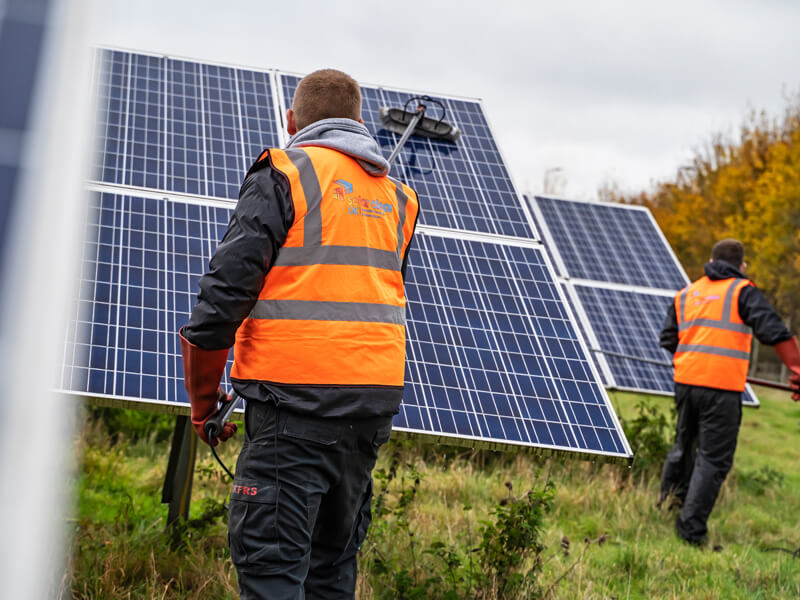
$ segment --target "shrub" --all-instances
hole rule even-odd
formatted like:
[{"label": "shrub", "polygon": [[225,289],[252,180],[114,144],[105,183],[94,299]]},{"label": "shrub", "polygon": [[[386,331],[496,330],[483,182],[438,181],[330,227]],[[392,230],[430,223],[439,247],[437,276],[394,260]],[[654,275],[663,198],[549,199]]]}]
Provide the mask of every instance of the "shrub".
[{"label": "shrub", "polygon": [[642,475],[651,475],[659,471],[666,455],[672,445],[672,438],[674,430],[674,421],[666,416],[662,410],[653,402],[641,401],[636,405],[636,416],[631,419],[620,418],[621,423],[634,455],[633,472]]}]

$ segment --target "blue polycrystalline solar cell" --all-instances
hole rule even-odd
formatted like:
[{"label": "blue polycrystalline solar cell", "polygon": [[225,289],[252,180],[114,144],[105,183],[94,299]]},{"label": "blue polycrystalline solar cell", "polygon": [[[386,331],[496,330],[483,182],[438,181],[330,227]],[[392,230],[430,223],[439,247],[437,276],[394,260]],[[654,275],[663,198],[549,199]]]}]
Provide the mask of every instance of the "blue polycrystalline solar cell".
[{"label": "blue polycrystalline solar cell", "polygon": [[[422,210],[420,217],[420,224],[453,229],[534,239],[535,235],[519,196],[516,192],[507,168],[496,144],[480,103],[476,101],[437,97],[446,107],[445,120],[458,126],[462,131],[462,137],[455,143],[412,136],[405,145],[392,168],[392,174],[416,190],[420,197]],[[413,94],[362,85],[362,115],[367,127],[377,139],[386,157],[390,155],[400,137],[383,129],[378,112],[381,106],[401,108]],[[286,106],[290,106],[299,77],[281,74],[281,86]],[[432,104],[427,115],[438,118],[441,112]]]},{"label": "blue polycrystalline solar cell", "polygon": [[8,0],[0,6],[0,258],[4,255],[5,242],[8,238],[8,227],[18,189],[18,182],[21,171],[19,161],[23,152],[23,144],[26,134],[31,127],[31,111],[44,40],[46,35],[50,4],[49,0]]},{"label": "blue polycrystalline solar cell", "polygon": [[540,248],[417,234],[411,254],[406,282],[408,303],[407,332],[406,393],[394,426],[401,429],[460,438],[575,451],[587,451],[616,456],[626,456],[626,444],[580,342]]},{"label": "blue polycrystalline solar cell", "polygon": [[[672,366],[661,366],[608,354],[615,353],[671,364],[672,355],[658,345],[660,334],[669,305],[675,300],[672,296],[579,285],[573,285],[599,345],[598,349],[606,352],[604,356],[617,387],[637,390],[672,394],[674,389]],[[749,388],[743,396],[743,404],[758,405],[758,400]]]},{"label": "blue polycrystalline solar cell", "polygon": [[95,181],[223,198],[235,199],[246,170],[265,148],[280,144],[269,73],[112,50],[98,50],[96,72],[98,108],[93,177]]},{"label": "blue polycrystalline solar cell", "polygon": [[534,201],[538,207],[544,220],[543,237],[547,238],[547,230],[553,238],[547,240],[562,260],[568,277],[672,290],[678,290],[689,282],[647,210],[643,208],[563,200],[537,196]]},{"label": "blue polycrystalline solar cell", "polygon": [[227,228],[232,209],[164,200],[92,192],[90,218],[82,260],[80,297],[70,331],[62,376],[62,389],[93,395],[106,395],[137,400],[188,403],[183,383],[183,370],[177,333],[179,327],[187,323],[196,298],[199,278],[207,269],[211,254]]}]

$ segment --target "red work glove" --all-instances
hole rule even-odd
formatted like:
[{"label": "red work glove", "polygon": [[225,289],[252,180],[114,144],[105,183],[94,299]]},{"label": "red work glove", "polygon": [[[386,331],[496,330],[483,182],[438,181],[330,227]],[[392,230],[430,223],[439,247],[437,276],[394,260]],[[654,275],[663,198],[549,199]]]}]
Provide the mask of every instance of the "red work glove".
[{"label": "red work glove", "polygon": [[[184,337],[181,329],[179,333],[183,358],[185,386],[189,396],[191,408],[191,422],[199,438],[207,443],[211,443],[204,430],[205,422],[217,411],[219,402],[226,399],[227,395],[220,389],[220,382],[225,369],[228,353],[227,349],[208,351],[194,345]],[[214,447],[221,441],[225,441],[237,432],[237,426],[233,423],[225,423],[220,434],[213,442]]]},{"label": "red work glove", "polygon": [[800,401],[800,347],[795,336],[774,346],[775,351],[790,371],[789,383],[793,390],[792,400],[796,401]]}]

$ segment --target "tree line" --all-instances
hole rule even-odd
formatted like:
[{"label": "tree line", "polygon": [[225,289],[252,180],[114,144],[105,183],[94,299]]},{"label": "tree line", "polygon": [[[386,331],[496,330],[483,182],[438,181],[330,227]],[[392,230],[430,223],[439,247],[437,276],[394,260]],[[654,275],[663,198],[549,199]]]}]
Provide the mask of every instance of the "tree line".
[{"label": "tree line", "polygon": [[728,237],[740,239],[746,246],[747,274],[768,297],[780,314],[789,318],[795,330],[800,322],[800,95],[788,99],[784,114],[771,118],[764,112],[751,112],[740,127],[737,138],[716,134],[702,147],[696,150],[688,163],[680,167],[671,179],[658,183],[650,190],[628,195],[608,185],[600,190],[601,199],[644,205],[650,209],[692,280],[700,277],[714,241]]}]

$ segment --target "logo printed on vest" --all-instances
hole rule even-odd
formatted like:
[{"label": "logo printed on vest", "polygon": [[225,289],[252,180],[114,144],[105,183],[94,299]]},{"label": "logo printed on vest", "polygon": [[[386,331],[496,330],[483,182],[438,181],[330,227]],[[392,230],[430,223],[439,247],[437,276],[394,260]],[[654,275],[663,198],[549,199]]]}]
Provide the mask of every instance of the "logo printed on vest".
[{"label": "logo printed on vest", "polygon": [[377,199],[370,200],[359,195],[354,195],[354,191],[352,183],[339,179],[334,182],[336,185],[333,190],[333,194],[334,200],[346,203],[350,215],[372,218],[381,218],[393,212],[393,206],[389,203],[384,203]]},{"label": "logo printed on vest", "polygon": [[693,305],[696,306],[709,303],[720,299],[722,297],[718,294],[708,295],[700,298],[700,293],[697,291],[693,291]]}]

